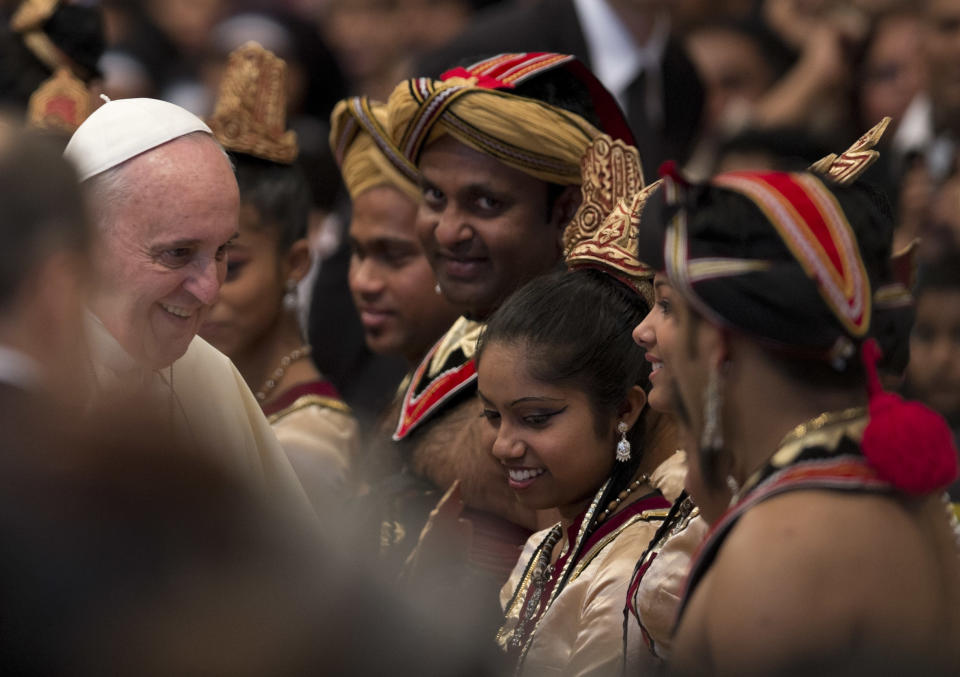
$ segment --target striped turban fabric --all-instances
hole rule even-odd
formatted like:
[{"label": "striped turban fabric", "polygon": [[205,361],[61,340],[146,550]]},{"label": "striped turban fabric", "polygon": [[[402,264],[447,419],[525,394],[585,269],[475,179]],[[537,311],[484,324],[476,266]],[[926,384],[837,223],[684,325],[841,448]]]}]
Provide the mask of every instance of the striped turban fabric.
[{"label": "striped turban fabric", "polygon": [[[548,53],[500,54],[465,68],[458,68],[444,73],[440,80],[417,78],[402,82],[389,97],[388,106],[391,139],[407,162],[417,164],[424,147],[448,133],[462,143],[540,180],[561,185],[579,185],[581,181],[580,160],[592,141],[604,131],[633,145],[633,138],[622,114],[612,97],[586,68],[572,56]],[[543,74],[561,68],[566,69],[584,85],[604,129],[599,129],[578,114],[540,100],[513,93],[514,88]]]},{"label": "striped turban fabric", "polygon": [[866,187],[829,185],[811,173],[737,172],[715,176],[708,184],[688,185],[668,174],[656,205],[644,212],[644,220],[657,221],[640,230],[639,253],[658,270],[666,270],[674,286],[714,323],[744,332],[788,353],[835,362],[838,370],[853,356],[849,349],[868,335],[873,314],[873,287],[889,276],[889,236],[893,225]]},{"label": "striped turban fabric", "polygon": [[365,97],[353,97],[338,102],[331,115],[330,144],[345,184],[352,199],[372,188],[380,186],[390,186],[399,190],[415,202],[420,202],[419,175],[415,166],[400,155],[389,139],[387,108],[385,104],[372,101]]}]

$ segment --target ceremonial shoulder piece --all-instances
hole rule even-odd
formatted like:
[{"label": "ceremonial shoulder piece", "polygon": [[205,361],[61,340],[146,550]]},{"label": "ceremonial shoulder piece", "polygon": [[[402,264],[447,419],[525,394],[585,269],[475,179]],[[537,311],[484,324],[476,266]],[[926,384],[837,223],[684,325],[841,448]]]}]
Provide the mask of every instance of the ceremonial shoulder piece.
[{"label": "ceremonial shoulder piece", "polygon": [[286,65],[284,61],[252,40],[231,52],[225,74],[221,83],[214,113],[209,122],[214,135],[227,150],[246,154],[280,164],[292,164],[298,154],[296,132],[286,129]]},{"label": "ceremonial shoulder piece", "polygon": [[564,232],[563,240],[565,261],[569,269],[597,268],[612,275],[635,290],[652,306],[654,299],[652,284],[654,270],[637,257],[637,236],[643,209],[659,182],[644,187],[641,163],[637,149],[602,133],[590,144],[581,161],[582,182],[581,186],[582,200],[574,217]]},{"label": "ceremonial shoulder piece", "polygon": [[331,115],[330,145],[351,197],[355,197],[369,188],[385,184],[394,186],[416,201],[420,199],[420,175],[417,169],[391,142],[387,128],[387,109],[385,104],[372,101],[366,97],[352,97],[337,103]]},{"label": "ceremonial shoulder piece", "polygon": [[51,130],[73,134],[76,130],[90,114],[92,110],[89,91],[83,82],[74,76],[68,69],[59,68],[53,76],[42,83],[30,98],[28,108],[28,125],[35,128]]},{"label": "ceremonial shoulder piece", "polygon": [[[536,52],[502,54],[444,73],[439,80],[417,78],[398,84],[388,102],[391,141],[411,164],[417,164],[423,149],[432,141],[448,133],[464,144],[541,180],[562,185],[580,184],[580,160],[587,146],[601,131],[632,145],[633,137],[623,115],[612,96],[588,69],[571,55]],[[602,126],[600,131],[582,117],[572,112],[536,99],[516,94],[512,90],[527,81],[555,69],[564,69],[587,88]]]},{"label": "ceremonial shoulder piece", "polygon": [[484,325],[461,317],[427,354],[414,372],[404,392],[398,423],[392,437],[393,441],[400,441],[407,437],[424,422],[437,413],[452,400],[476,387],[477,373],[474,357],[477,341]]},{"label": "ceremonial shoulder piece", "polygon": [[857,493],[893,493],[896,487],[881,477],[859,450],[859,444],[868,422],[867,408],[861,407],[835,412],[825,413],[799,426],[784,439],[780,447],[767,464],[748,479],[728,509],[712,527],[694,558],[682,598],[678,622],[697,586],[714,560],[723,542],[741,516],[759,503],[787,492],[803,490],[827,490]]}]

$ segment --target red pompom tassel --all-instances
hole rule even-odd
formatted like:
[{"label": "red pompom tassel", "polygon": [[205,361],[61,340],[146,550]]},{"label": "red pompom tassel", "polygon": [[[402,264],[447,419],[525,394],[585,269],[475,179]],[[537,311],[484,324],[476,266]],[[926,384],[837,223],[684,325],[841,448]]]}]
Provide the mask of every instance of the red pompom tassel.
[{"label": "red pompom tassel", "polygon": [[864,455],[880,476],[900,490],[912,494],[925,494],[944,489],[956,479],[958,470],[958,455],[950,429],[940,415],[918,402],[904,400],[898,395],[883,391],[876,370],[879,348],[874,340],[870,339],[863,344],[862,356],[867,373],[870,397],[869,410],[870,419],[862,438],[861,445]]}]

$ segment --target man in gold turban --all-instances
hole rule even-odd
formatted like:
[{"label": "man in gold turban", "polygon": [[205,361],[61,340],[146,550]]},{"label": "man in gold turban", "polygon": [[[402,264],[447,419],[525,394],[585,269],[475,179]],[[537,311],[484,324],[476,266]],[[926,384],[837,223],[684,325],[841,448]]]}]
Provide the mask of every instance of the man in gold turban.
[{"label": "man in gold turban", "polygon": [[366,344],[374,353],[402,355],[412,370],[459,314],[456,308],[435,291],[436,279],[417,238],[414,227],[421,196],[418,171],[411,163],[404,161],[388,139],[386,128],[386,105],[362,97],[355,97],[339,102],[332,113],[330,142],[352,202],[352,213],[349,228],[351,251],[349,287],[363,326]]},{"label": "man in gold turban", "polygon": [[[538,522],[537,515],[519,506],[501,468],[482,441],[481,422],[473,397],[476,387],[474,353],[483,322],[507,296],[528,281],[558,266],[561,259],[561,234],[580,204],[581,158],[593,139],[603,133],[633,144],[626,121],[609,92],[573,56],[548,53],[502,54],[444,74],[440,80],[414,79],[399,84],[387,103],[390,137],[402,160],[420,170],[423,196],[416,229],[444,295],[463,314],[418,366],[402,396],[393,438],[399,444],[411,475],[420,479],[429,504],[457,480],[473,534],[470,554],[473,590],[488,589],[493,598],[519,556],[519,547]],[[420,528],[408,510],[387,520],[395,529],[382,532],[389,538],[408,543]]]}]

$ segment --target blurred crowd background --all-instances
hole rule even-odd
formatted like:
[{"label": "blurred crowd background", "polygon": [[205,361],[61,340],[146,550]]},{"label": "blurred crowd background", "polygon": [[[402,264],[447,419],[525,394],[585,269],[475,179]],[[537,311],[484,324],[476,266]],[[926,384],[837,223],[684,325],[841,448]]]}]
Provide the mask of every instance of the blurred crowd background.
[{"label": "blurred crowd background", "polygon": [[[309,332],[315,359],[361,416],[372,416],[386,404],[406,365],[371,355],[365,347],[345,283],[349,256],[344,235],[350,208],[328,145],[329,115],[336,101],[353,93],[384,101],[401,79],[421,75],[435,76],[474,57],[510,50],[570,52],[587,62],[628,111],[649,179],[664,159],[678,159],[692,175],[704,177],[718,170],[762,166],[801,167],[848,143],[885,116],[892,117],[878,163],[867,177],[885,189],[897,216],[896,250],[919,238],[919,267],[955,263],[960,233],[960,187],[956,147],[960,132],[960,0],[407,0],[82,0],[65,4],[45,29],[86,75],[92,91],[116,98],[147,96],[173,101],[203,117],[210,115],[227,54],[253,38],[288,63],[288,113],[313,190],[311,241],[320,275],[310,275],[302,291],[315,291]],[[7,102],[22,105],[48,73],[18,41],[4,21],[5,38],[0,56],[0,91]],[[931,365],[913,375],[919,389],[939,389],[960,399],[956,329],[932,350]],[[916,337],[934,339],[935,328],[926,327],[921,306]],[[612,27],[585,16],[599,10],[620,25]],[[661,53],[659,69],[644,66],[645,53]],[[3,0],[0,7],[9,18],[19,1]],[[957,410],[953,401],[939,409]]]}]

